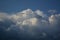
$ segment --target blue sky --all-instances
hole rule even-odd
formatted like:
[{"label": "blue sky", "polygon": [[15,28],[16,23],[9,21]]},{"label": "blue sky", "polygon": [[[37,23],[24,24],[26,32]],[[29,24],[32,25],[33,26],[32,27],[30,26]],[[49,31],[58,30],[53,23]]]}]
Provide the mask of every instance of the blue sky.
[{"label": "blue sky", "polygon": [[60,0],[0,0],[0,12],[8,12],[8,13],[21,11],[25,9],[28,9],[29,8],[33,10],[39,9],[46,12],[47,11],[53,9],[51,10],[55,10],[60,11]]}]

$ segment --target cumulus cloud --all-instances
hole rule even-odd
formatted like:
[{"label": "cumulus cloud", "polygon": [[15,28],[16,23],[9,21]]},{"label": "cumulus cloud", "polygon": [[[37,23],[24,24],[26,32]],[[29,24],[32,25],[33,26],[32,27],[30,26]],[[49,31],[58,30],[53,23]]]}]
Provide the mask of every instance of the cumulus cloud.
[{"label": "cumulus cloud", "polygon": [[60,20],[59,16],[60,18],[60,14],[54,14],[56,15],[51,15],[49,18],[49,22],[52,24],[57,24],[58,22],[58,20]]},{"label": "cumulus cloud", "polygon": [[24,20],[22,24],[23,25],[31,25],[29,24],[33,25],[36,25],[37,23],[37,19],[36,18],[32,18],[30,19]]},{"label": "cumulus cloud", "polygon": [[[6,22],[6,25],[9,25],[9,27],[5,28],[7,26],[3,27],[5,30],[5,31],[9,31],[9,32],[13,30],[18,31],[20,31],[17,33],[21,33],[25,34],[26,33],[27,35],[27,32],[30,36],[30,33],[33,37],[34,36],[40,35],[41,31],[43,36],[44,36],[48,35],[44,32],[51,33],[52,35],[52,32],[56,32],[58,30],[58,26],[60,26],[59,23],[60,23],[59,19],[60,21],[60,14],[52,14],[54,15],[51,14],[50,16],[46,16],[48,15],[43,13],[45,12],[39,10],[33,11],[30,9],[26,9],[28,10],[24,10],[15,14],[12,14],[10,15],[6,13],[0,13],[0,21],[2,25],[2,21],[5,25]],[[7,22],[7,18],[8,20],[10,22]],[[51,12],[53,10],[48,11]],[[52,12],[55,13],[55,11]],[[1,29],[1,24],[0,27]],[[4,22],[5,20],[5,24]],[[4,26],[4,25],[3,24],[3,26]]]},{"label": "cumulus cloud", "polygon": [[35,13],[40,16],[44,17],[46,15],[42,13],[44,12],[43,11],[37,10],[36,9]]}]

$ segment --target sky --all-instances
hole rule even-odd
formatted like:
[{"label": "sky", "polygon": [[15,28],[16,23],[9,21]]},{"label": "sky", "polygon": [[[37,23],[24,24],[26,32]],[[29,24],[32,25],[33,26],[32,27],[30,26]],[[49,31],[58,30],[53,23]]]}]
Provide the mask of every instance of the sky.
[{"label": "sky", "polygon": [[0,40],[60,40],[60,0],[0,0]]},{"label": "sky", "polygon": [[43,11],[46,11],[52,9],[52,10],[56,10],[60,11],[60,0],[0,0],[0,11],[3,12],[8,12],[8,13],[21,11],[25,9],[31,8],[29,9],[35,10],[39,9]]}]

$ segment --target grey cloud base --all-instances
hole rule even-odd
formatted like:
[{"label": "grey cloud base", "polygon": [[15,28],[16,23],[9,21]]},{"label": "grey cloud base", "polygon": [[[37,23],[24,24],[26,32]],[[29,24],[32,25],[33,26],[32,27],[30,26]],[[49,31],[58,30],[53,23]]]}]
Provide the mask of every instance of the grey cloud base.
[{"label": "grey cloud base", "polygon": [[26,9],[28,10],[24,10],[15,14],[12,14],[10,15],[6,13],[0,13],[0,39],[3,40],[59,40],[60,38],[59,39],[60,35],[60,14],[56,14],[48,16],[47,14],[44,14],[44,12],[39,10],[33,11],[30,9]]}]

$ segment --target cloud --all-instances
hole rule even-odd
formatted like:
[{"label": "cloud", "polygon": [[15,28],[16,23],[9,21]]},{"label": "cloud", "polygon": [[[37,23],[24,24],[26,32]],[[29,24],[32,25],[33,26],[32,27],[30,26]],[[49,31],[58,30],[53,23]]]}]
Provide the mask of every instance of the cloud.
[{"label": "cloud", "polygon": [[42,13],[44,12],[43,11],[37,10],[36,9],[35,13],[40,16],[44,17],[46,15]]},{"label": "cloud", "polygon": [[[58,31],[58,28],[60,26],[59,24],[60,24],[60,21],[59,20],[60,20],[60,14],[51,14],[49,17],[47,14],[44,14],[44,12],[43,11],[37,10],[36,11],[32,11],[31,9],[24,10],[15,14],[11,14],[10,16],[9,14],[6,13],[0,13],[0,30],[1,28],[5,30],[5,32],[10,33],[11,31],[12,33],[14,32],[14,33],[17,32],[20,35],[21,33],[22,35],[27,35],[28,34],[28,36],[31,36],[31,37],[36,37],[36,38],[41,36],[37,36],[40,35],[40,34],[45,37],[46,37],[47,34],[45,33],[51,34],[54,33]],[[54,11],[53,13],[55,13]],[[3,27],[1,27],[2,25]],[[49,11],[50,12],[51,10]],[[13,32],[12,31],[13,31]],[[41,33],[42,33],[42,34]]]},{"label": "cloud", "polygon": [[57,24],[59,22],[60,18],[59,19],[60,15],[60,14],[54,14],[56,15],[51,15],[49,18],[49,22],[52,24]]},{"label": "cloud", "polygon": [[4,21],[2,20],[7,19],[8,15],[5,13],[0,13],[0,21]]},{"label": "cloud", "polygon": [[48,14],[49,12],[52,16],[52,14],[56,14],[58,12],[55,10],[48,10]]},{"label": "cloud", "polygon": [[31,19],[24,20],[22,24],[23,25],[30,25],[31,24],[32,25],[36,25],[37,23],[37,19],[35,18],[29,18]]}]

